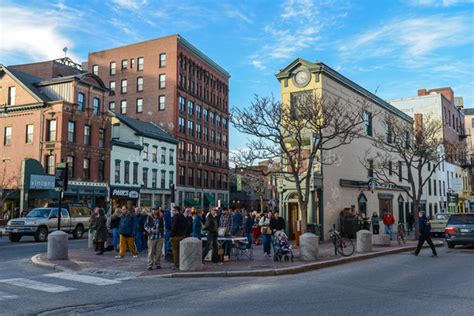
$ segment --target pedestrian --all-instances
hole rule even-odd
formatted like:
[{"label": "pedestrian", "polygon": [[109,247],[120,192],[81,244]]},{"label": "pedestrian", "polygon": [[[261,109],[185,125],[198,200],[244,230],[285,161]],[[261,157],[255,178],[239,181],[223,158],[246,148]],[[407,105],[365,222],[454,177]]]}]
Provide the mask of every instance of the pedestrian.
[{"label": "pedestrian", "polygon": [[425,241],[428,243],[432,251],[432,257],[437,257],[437,253],[434,245],[431,238],[431,225],[429,220],[426,216],[425,211],[420,211],[419,214],[419,227],[420,233],[416,250],[411,253],[418,257],[418,255]]},{"label": "pedestrian", "polygon": [[204,223],[202,215],[203,215],[203,211],[201,210],[197,210],[194,215],[192,227],[192,237],[196,238],[201,239],[202,231],[202,230],[204,227],[205,223]]},{"label": "pedestrian", "polygon": [[147,219],[144,227],[148,235],[148,254],[147,269],[152,270],[154,264],[156,267],[156,269],[161,269],[160,261],[162,253],[164,232],[164,225],[163,214],[155,205],[152,209],[151,215],[147,216]]},{"label": "pedestrian", "polygon": [[391,212],[387,211],[386,211],[384,216],[383,218],[383,222],[385,226],[385,233],[389,235],[390,236],[390,240],[393,240],[393,236],[392,238],[393,232],[393,226],[395,222],[394,216],[393,216]]},{"label": "pedestrian", "polygon": [[11,218],[11,211],[8,209],[5,213],[4,217],[5,221],[5,224],[9,223],[8,222]]},{"label": "pedestrian", "polygon": [[377,212],[373,212],[373,214],[371,218],[371,223],[374,235],[378,235],[379,234],[380,220],[379,216],[378,216]]},{"label": "pedestrian", "polygon": [[245,236],[247,239],[247,249],[249,249],[252,247],[253,237],[252,239],[253,234],[252,229],[254,224],[254,220],[250,213],[247,212],[245,215],[244,228],[244,232]]},{"label": "pedestrian", "polygon": [[122,214],[119,227],[120,238],[119,245],[119,255],[114,258],[120,259],[124,257],[127,249],[131,252],[133,258],[136,258],[138,255],[135,244],[135,238],[137,227],[136,218],[135,214],[132,213],[129,208],[125,208],[122,210]]},{"label": "pedestrian", "polygon": [[110,228],[111,226],[112,236],[112,241],[115,253],[119,251],[118,245],[119,247],[119,239],[120,237],[119,230],[121,215],[122,212],[120,208],[116,208],[115,211],[111,217]]},{"label": "pedestrian", "polygon": [[212,262],[216,265],[222,265],[222,262],[219,262],[218,257],[218,229],[217,212],[217,208],[211,208],[210,212],[207,214],[206,219],[205,227],[208,231],[207,240],[207,244],[205,249],[203,253],[203,261],[208,252],[212,249]]},{"label": "pedestrian", "polygon": [[[233,215],[231,214],[230,213],[228,209],[223,209],[221,215],[219,219],[219,228],[224,228],[224,237],[228,237],[232,235],[233,221]],[[230,258],[230,254],[232,249],[232,241],[228,240],[224,242],[225,257]]]},{"label": "pedestrian", "polygon": [[142,214],[142,210],[138,207],[136,209],[135,207],[135,212],[137,223],[137,228],[135,236],[135,242],[137,250],[139,253],[143,251],[144,247],[144,241],[143,237],[144,237],[145,230],[144,226],[147,218],[147,216],[146,212]]},{"label": "pedestrian", "polygon": [[89,224],[90,224],[89,233],[91,237],[95,247],[95,251],[98,251],[98,245],[97,245],[95,236],[97,227],[98,211],[98,207],[97,207],[90,213]]},{"label": "pedestrian", "polygon": [[414,217],[413,212],[410,212],[407,219],[408,223],[408,230],[409,234],[413,231],[415,222],[415,218]]},{"label": "pedestrian", "polygon": [[170,254],[171,246],[171,213],[170,209],[166,209],[163,211],[164,225],[165,223],[164,243],[164,249],[165,259]]},{"label": "pedestrian", "polygon": [[192,208],[186,208],[183,214],[187,222],[187,226],[186,237],[188,237],[192,235],[193,233],[193,212]]},{"label": "pedestrian", "polygon": [[104,210],[101,208],[97,208],[97,215],[96,227],[95,240],[97,247],[97,255],[103,255],[104,251],[104,244],[107,239],[108,232],[107,227],[107,221]]},{"label": "pedestrian", "polygon": [[285,231],[285,220],[281,217],[279,215],[279,211],[275,211],[273,216],[270,221],[270,228],[273,234],[278,231]]},{"label": "pedestrian", "polygon": [[243,217],[240,209],[236,209],[234,212],[233,217],[233,230],[232,234],[236,237],[239,233],[243,225]]},{"label": "pedestrian", "polygon": [[269,257],[271,257],[271,241],[272,231],[270,227],[270,223],[272,218],[272,213],[273,212],[269,211],[267,213],[263,213],[265,214],[260,218],[259,225],[261,228],[261,234],[263,241],[263,249],[265,254]]},{"label": "pedestrian", "polygon": [[173,269],[179,269],[179,261],[180,241],[185,238],[187,230],[187,221],[183,214],[180,211],[178,206],[173,207],[173,215],[171,221],[171,243],[173,254],[173,261],[174,265]]}]

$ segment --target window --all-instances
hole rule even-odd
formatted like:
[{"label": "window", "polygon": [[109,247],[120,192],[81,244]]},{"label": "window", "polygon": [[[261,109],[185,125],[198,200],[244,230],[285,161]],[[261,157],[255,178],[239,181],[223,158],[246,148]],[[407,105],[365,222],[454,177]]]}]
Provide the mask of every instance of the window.
[{"label": "window", "polygon": [[205,122],[208,122],[208,111],[205,107],[203,110],[203,117]]},{"label": "window", "polygon": [[194,105],[192,101],[188,101],[188,115],[192,115],[190,116],[194,115]]},{"label": "window", "polygon": [[157,171],[156,169],[152,169],[152,188],[154,188],[154,190],[157,186]]},{"label": "window", "polygon": [[100,112],[100,99],[96,97],[94,97],[93,100],[93,113],[94,115],[98,115]]},{"label": "window", "polygon": [[227,135],[224,134],[222,137],[222,145],[225,147],[227,147],[228,143],[227,142]]},{"label": "window", "polygon": [[184,112],[185,110],[185,98],[181,96],[179,98],[179,110],[180,112]]},{"label": "window", "polygon": [[165,170],[161,170],[160,182],[161,182],[160,184],[162,189],[165,189],[166,187],[166,172]]},{"label": "window", "polygon": [[364,112],[364,116],[363,117],[365,129],[366,135],[371,136],[372,136],[372,114],[369,112]]},{"label": "window", "polygon": [[185,168],[184,166],[180,166],[179,169],[179,184],[181,185],[185,185]]},{"label": "window", "polygon": [[179,119],[179,132],[181,133],[185,133],[185,120],[184,118],[180,116]]},{"label": "window", "polygon": [[220,115],[216,115],[216,124],[219,128],[221,125],[221,116]]},{"label": "window", "polygon": [[202,149],[201,145],[196,145],[196,160],[197,162],[201,162],[201,155]]},{"label": "window", "polygon": [[75,161],[75,157],[73,156],[67,156],[68,172],[68,178],[71,179],[75,177],[74,172],[75,168],[74,167]]},{"label": "window", "polygon": [[116,86],[116,82],[114,81],[110,81],[109,83],[110,95],[115,95]]},{"label": "window", "polygon": [[157,146],[153,146],[152,149],[152,162],[157,162],[158,148]]},{"label": "window", "polygon": [[91,145],[91,126],[89,125],[84,125],[84,145]]},{"label": "window", "polygon": [[171,149],[169,151],[169,165],[174,165],[174,151],[175,150]]},{"label": "window", "polygon": [[213,130],[211,130],[211,143],[213,143],[214,145],[215,141],[215,131]]},{"label": "window", "polygon": [[85,97],[84,93],[78,93],[77,98],[77,107],[78,111],[83,112],[84,110],[84,101]]},{"label": "window", "polygon": [[120,113],[122,114],[126,114],[127,110],[126,112],[127,108],[127,104],[126,100],[122,100],[120,104],[121,105],[120,108]]},{"label": "window", "polygon": [[142,157],[143,160],[148,161],[148,148],[149,150],[148,146],[149,148],[148,144],[144,144],[143,146]]},{"label": "window", "polygon": [[210,186],[211,188],[215,188],[215,172],[211,172],[210,175]]},{"label": "window", "polygon": [[160,74],[159,77],[159,88],[162,89],[166,88],[166,75],[164,74]]},{"label": "window", "polygon": [[83,178],[85,179],[89,179],[90,177],[90,159],[88,158],[84,158],[83,161]]},{"label": "window", "polygon": [[4,130],[4,145],[11,145],[12,133],[12,127],[5,127]]},{"label": "window", "polygon": [[431,180],[429,180],[428,183],[428,195],[432,195],[432,191]]},{"label": "window", "polygon": [[194,169],[192,168],[188,168],[188,185],[193,186],[194,186]]},{"label": "window", "polygon": [[192,121],[188,121],[188,135],[193,136],[194,136],[194,123]]},{"label": "window", "polygon": [[440,179],[438,183],[439,183],[438,189],[439,187],[439,196],[442,196],[442,188],[441,181]]},{"label": "window", "polygon": [[222,143],[222,136],[220,132],[217,132],[216,140],[218,145],[221,145]]},{"label": "window", "polygon": [[203,132],[203,139],[207,142],[209,141],[208,130],[208,128],[206,127],[204,127]]},{"label": "window", "polygon": [[170,189],[173,185],[174,181],[174,171],[169,171],[169,187]]},{"label": "window", "polygon": [[140,165],[136,162],[134,162],[133,167],[133,184],[138,184],[138,167]]},{"label": "window", "polygon": [[228,122],[226,118],[223,118],[222,120],[222,124],[224,129],[227,129],[227,122]]},{"label": "window", "polygon": [[201,124],[197,123],[196,126],[196,136],[197,138],[201,138]]},{"label": "window", "polygon": [[71,121],[70,121],[68,123],[68,142],[72,142],[71,143],[75,142],[75,122]]},{"label": "window", "polygon": [[210,124],[214,124],[215,120],[214,122],[214,112],[210,112],[209,115]]},{"label": "window", "polygon": [[98,180],[102,181],[105,180],[105,161],[103,160],[99,160],[98,163]]},{"label": "window", "polygon": [[116,73],[116,62],[110,62],[110,75],[115,75]]},{"label": "window", "polygon": [[125,184],[129,184],[130,182],[130,163],[129,161],[125,161],[124,164],[124,182]]},{"label": "window", "polygon": [[57,124],[56,120],[49,120],[47,126],[48,126],[47,135],[47,141],[55,141],[56,139],[56,130]]},{"label": "window", "polygon": [[392,129],[390,124],[387,124],[386,127],[386,142],[390,144],[391,142],[392,144]]},{"label": "window", "polygon": [[128,68],[128,59],[123,59],[121,62],[121,69],[123,70]]},{"label": "window", "polygon": [[199,120],[200,119],[202,114],[201,113],[201,107],[200,105],[196,105],[196,116]]},{"label": "window", "polygon": [[123,79],[122,81],[121,79],[121,92],[122,94],[127,93],[127,79]]},{"label": "window", "polygon": [[433,180],[433,195],[436,196],[437,194],[437,182],[434,178]]},{"label": "window", "polygon": [[137,92],[139,92],[143,91],[143,86],[144,84],[143,77],[138,77],[137,80]]},{"label": "window", "polygon": [[159,104],[158,108],[160,111],[165,110],[165,97],[164,95],[160,95],[159,98]]},{"label": "window", "polygon": [[143,100],[142,98],[138,98],[137,100],[136,98],[136,112],[138,113],[142,113],[143,109]]},{"label": "window", "polygon": [[34,125],[33,124],[29,124],[27,125],[26,126],[26,137],[25,142],[28,144],[32,144],[33,142]]},{"label": "window", "polygon": [[207,170],[203,170],[203,187],[209,187],[208,171]]},{"label": "window", "polygon": [[196,172],[196,186],[198,186],[198,187],[202,186],[202,180],[201,176],[202,172],[200,169],[197,169]]},{"label": "window", "polygon": [[143,168],[142,176],[143,182],[143,187],[148,187],[148,168]]},{"label": "window", "polygon": [[143,70],[144,58],[142,57],[138,57],[137,60],[137,69],[138,71],[142,71]]},{"label": "window", "polygon": [[405,149],[409,149],[410,147],[410,133],[409,131],[405,131],[404,133]]},{"label": "window", "polygon": [[184,141],[179,141],[178,148],[179,159],[184,159],[185,149],[185,145]]},{"label": "window", "polygon": [[55,156],[53,155],[48,155],[46,159],[47,163],[47,173],[51,175],[54,175],[55,173]]},{"label": "window", "polygon": [[160,56],[160,68],[165,67],[166,65],[166,53],[161,53]]},{"label": "window", "polygon": [[402,166],[402,162],[400,161],[399,160],[398,167],[399,181],[402,182],[403,180]]},{"label": "window", "polygon": [[188,143],[187,146],[187,152],[188,156],[187,158],[189,159],[186,159],[190,161],[194,160],[194,144],[190,143]]},{"label": "window", "polygon": [[131,69],[134,68],[135,64],[135,60],[136,59],[132,58],[130,60],[130,67]]},{"label": "window", "polygon": [[121,163],[120,160],[115,160],[115,166],[114,179],[115,183],[120,183],[120,167]]},{"label": "window", "polygon": [[369,160],[368,161],[368,175],[367,173],[368,178],[373,178],[374,176],[373,164],[373,160],[371,159]]},{"label": "window", "polygon": [[115,102],[114,101],[110,101],[109,104],[109,110],[114,111],[115,111]]},{"label": "window", "polygon": [[391,161],[388,162],[389,175],[391,176],[393,173],[393,165]]},{"label": "window", "polygon": [[98,144],[100,148],[104,148],[105,146],[105,129],[101,128],[99,128],[99,140]]},{"label": "window", "polygon": [[202,161],[203,163],[207,163],[208,155],[208,149],[205,147],[203,147],[202,154]]},{"label": "window", "polygon": [[15,105],[16,99],[16,87],[14,86],[10,86],[12,87],[8,87],[8,105]]},{"label": "window", "polygon": [[167,148],[163,147],[161,149],[161,162],[159,163],[163,164],[166,164],[166,149]]},{"label": "window", "polygon": [[99,70],[98,65],[93,65],[92,68],[92,72],[93,74],[98,76],[98,74]]}]

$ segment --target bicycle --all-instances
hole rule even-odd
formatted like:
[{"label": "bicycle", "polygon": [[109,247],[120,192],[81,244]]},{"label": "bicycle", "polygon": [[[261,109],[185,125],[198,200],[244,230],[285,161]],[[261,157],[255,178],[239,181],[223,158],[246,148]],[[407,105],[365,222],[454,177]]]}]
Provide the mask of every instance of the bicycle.
[{"label": "bicycle", "polygon": [[342,237],[339,231],[338,232],[335,228],[331,230],[330,229],[331,235],[330,237],[332,242],[333,242],[335,255],[339,254],[345,257],[351,256],[354,252],[354,245],[351,239],[346,238]]}]

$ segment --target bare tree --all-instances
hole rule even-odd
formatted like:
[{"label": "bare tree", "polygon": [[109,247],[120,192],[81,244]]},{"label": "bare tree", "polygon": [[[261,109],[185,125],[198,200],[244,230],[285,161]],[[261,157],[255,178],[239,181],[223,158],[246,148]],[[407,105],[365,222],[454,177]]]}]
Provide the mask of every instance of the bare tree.
[{"label": "bare tree", "polygon": [[276,100],[272,97],[256,97],[249,107],[240,109],[235,107],[232,111],[232,122],[237,130],[250,136],[246,149],[233,153],[232,161],[239,168],[248,168],[263,160],[273,161],[280,158],[282,167],[279,171],[279,176],[288,181],[294,183],[297,194],[301,216],[301,223],[302,233],[307,231],[307,209],[310,198],[311,181],[321,164],[332,164],[335,160],[324,153],[350,143],[361,134],[364,120],[364,113],[367,109],[366,103],[354,99],[351,104],[339,98],[324,98],[317,95],[316,91],[293,94],[290,104],[285,104]]},{"label": "bare tree", "polygon": [[376,181],[391,185],[405,192],[414,204],[415,214],[415,237],[419,236],[418,219],[418,213],[423,192],[423,188],[435,173],[438,167],[445,159],[451,155],[453,149],[443,144],[442,123],[427,116],[416,113],[413,126],[392,115],[385,115],[382,120],[386,130],[381,133],[374,133],[373,144],[376,150],[368,150],[364,158],[363,165],[373,173],[373,177]]},{"label": "bare tree", "polygon": [[[0,173],[0,211],[4,202],[17,192],[19,192],[20,176],[14,173],[9,173],[6,164],[3,168]],[[11,210],[11,219],[14,215],[14,210]]]}]

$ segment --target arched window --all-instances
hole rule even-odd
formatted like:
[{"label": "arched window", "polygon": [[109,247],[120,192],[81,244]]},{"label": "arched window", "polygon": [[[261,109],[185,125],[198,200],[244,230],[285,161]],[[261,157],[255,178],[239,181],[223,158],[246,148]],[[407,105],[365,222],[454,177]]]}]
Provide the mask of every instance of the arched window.
[{"label": "arched window", "polygon": [[365,218],[367,215],[367,200],[366,196],[362,193],[361,192],[358,198],[358,210],[365,215],[364,216]]}]

